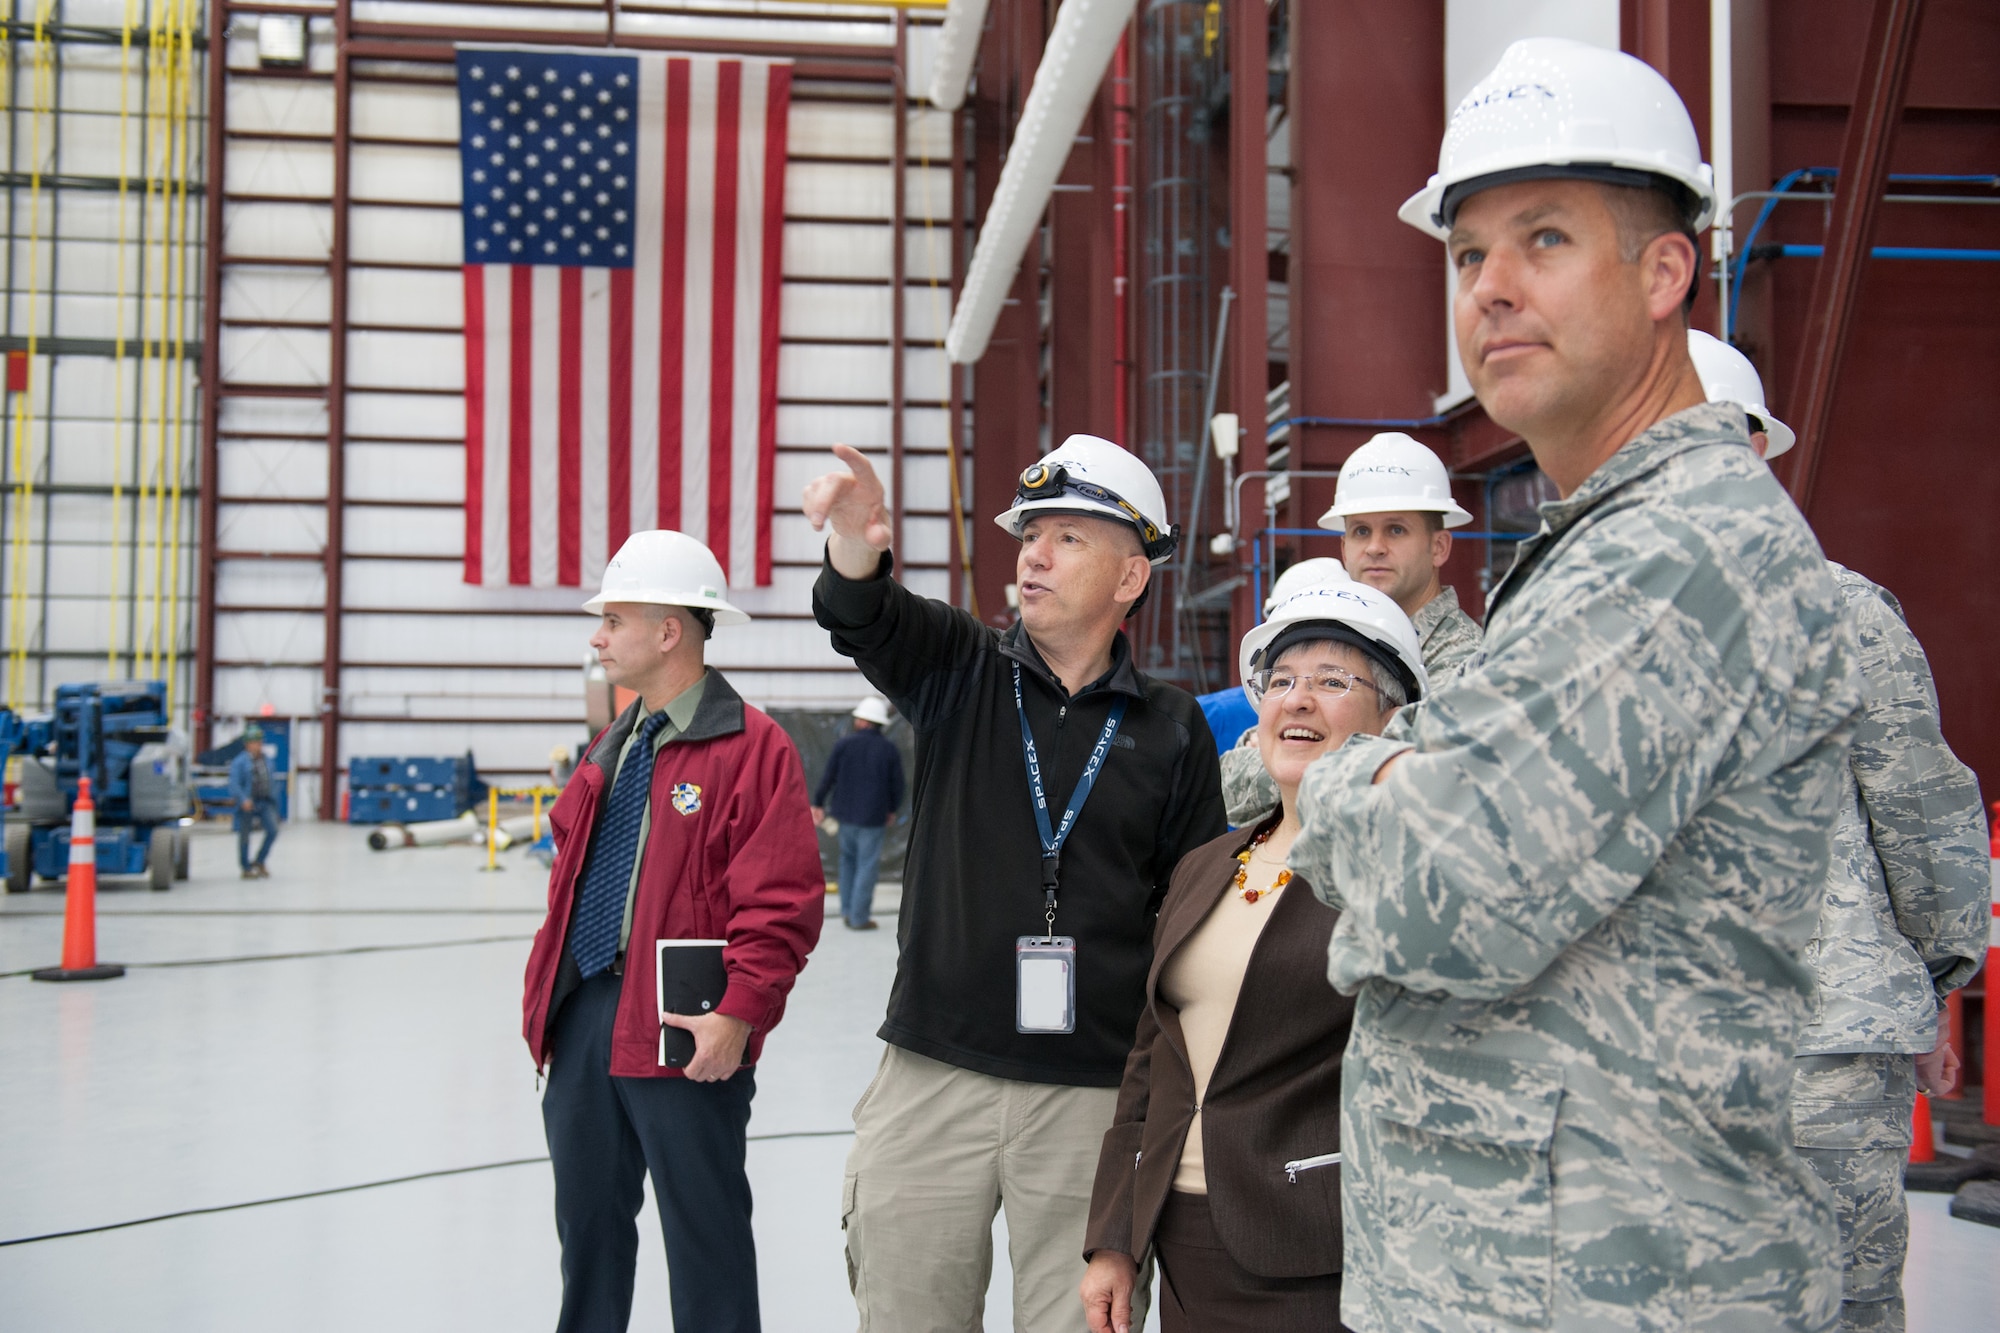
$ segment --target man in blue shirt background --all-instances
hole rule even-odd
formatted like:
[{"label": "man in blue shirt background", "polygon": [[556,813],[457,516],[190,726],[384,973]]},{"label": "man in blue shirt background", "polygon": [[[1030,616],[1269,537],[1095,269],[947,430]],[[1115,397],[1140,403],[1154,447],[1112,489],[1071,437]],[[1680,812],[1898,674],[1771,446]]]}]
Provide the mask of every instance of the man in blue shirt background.
[{"label": "man in blue shirt background", "polygon": [[[278,816],[274,784],[268,761],[263,750],[263,734],[261,728],[252,723],[243,734],[244,747],[232,761],[229,770],[229,793],[239,848],[239,862],[242,879],[269,878],[265,862],[278,835]],[[260,823],[265,834],[254,861],[250,855],[250,839],[253,827]]]},{"label": "man in blue shirt background", "polygon": [[892,721],[886,700],[870,695],[853,709],[854,730],[836,743],[813,797],[812,815],[816,822],[823,821],[829,812],[838,823],[840,904],[845,925],[854,931],[878,928],[870,913],[884,837],[904,798],[904,775],[901,754],[882,732]]}]

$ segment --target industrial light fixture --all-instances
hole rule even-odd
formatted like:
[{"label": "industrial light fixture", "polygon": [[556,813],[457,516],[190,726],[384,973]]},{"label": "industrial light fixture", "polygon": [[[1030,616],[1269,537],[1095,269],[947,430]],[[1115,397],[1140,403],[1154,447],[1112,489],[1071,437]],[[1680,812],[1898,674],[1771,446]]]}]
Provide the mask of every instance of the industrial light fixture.
[{"label": "industrial light fixture", "polygon": [[259,65],[269,67],[299,67],[305,64],[307,49],[307,19],[301,15],[261,15],[257,21],[257,52]]},{"label": "industrial light fixture", "polygon": [[1235,458],[1239,454],[1241,430],[1238,413],[1218,413],[1211,419],[1210,428],[1214,451],[1218,459],[1225,460]]}]

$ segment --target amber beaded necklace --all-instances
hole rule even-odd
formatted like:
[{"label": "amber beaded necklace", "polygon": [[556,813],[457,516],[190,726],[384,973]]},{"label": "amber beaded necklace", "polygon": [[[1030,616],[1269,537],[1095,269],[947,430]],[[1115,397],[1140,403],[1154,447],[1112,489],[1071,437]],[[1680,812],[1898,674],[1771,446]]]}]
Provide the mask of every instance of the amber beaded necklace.
[{"label": "amber beaded necklace", "polygon": [[1240,866],[1232,880],[1231,890],[1239,892],[1246,903],[1254,904],[1266,895],[1274,893],[1286,886],[1293,877],[1293,872],[1288,868],[1282,869],[1276,879],[1265,889],[1246,888],[1246,880],[1252,853],[1267,840],[1272,830],[1267,830],[1258,836],[1236,856]]}]

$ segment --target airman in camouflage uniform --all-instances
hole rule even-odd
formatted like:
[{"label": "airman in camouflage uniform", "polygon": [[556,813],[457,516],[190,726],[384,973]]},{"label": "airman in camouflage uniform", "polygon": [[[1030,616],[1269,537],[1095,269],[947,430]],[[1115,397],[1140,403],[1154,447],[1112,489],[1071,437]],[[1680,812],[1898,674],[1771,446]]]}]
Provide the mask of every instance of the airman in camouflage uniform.
[{"label": "airman in camouflage uniform", "polygon": [[1829,561],[1858,642],[1865,697],[1848,763],[1824,900],[1806,958],[1816,985],[1811,1021],[1800,1040],[1793,1083],[1794,1144],[1833,1192],[1845,1251],[1842,1330],[1903,1330],[1901,1279],[1909,1228],[1901,1174],[1911,1140],[1911,1112],[1917,1077],[1915,1056],[1933,1051],[1942,999],[1973,976],[1986,949],[1990,867],[1977,780],[1944,742],[1929,665],[1894,596],[1860,575]]},{"label": "airman in camouflage uniform", "polygon": [[1801,959],[1818,915],[1860,683],[1840,597],[1809,527],[1750,446],[1743,409],[1707,398],[1687,351],[1686,315],[1703,261],[1694,236],[1718,205],[1693,124],[1668,81],[1634,57],[1559,38],[1517,41],[1454,110],[1435,174],[1398,215],[1448,243],[1454,335],[1470,383],[1492,421],[1521,435],[1559,493],[1488,605],[1483,645],[1450,687],[1312,765],[1299,792],[1303,830],[1288,859],[1343,914],[1329,949],[1329,980],[1358,1001],[1343,1073],[1343,1321],[1365,1333],[1514,1329],[1826,1331],[1838,1314],[1838,1239],[1830,1196],[1790,1142],[1793,1051],[1808,1019],[1811,978]]},{"label": "airman in camouflage uniform", "polygon": [[1806,1021],[1811,980],[1799,960],[1816,918],[1858,683],[1836,590],[1806,523],[1749,447],[1740,410],[1705,404],[1669,416],[1624,446],[1565,499],[1542,506],[1544,523],[1491,603],[1482,652],[1451,689],[1399,714],[1383,738],[1357,738],[1309,770],[1299,796],[1305,827],[1290,863],[1344,912],[1330,951],[1330,980],[1360,999],[1344,1076],[1345,1321],[1359,1329],[1824,1329],[1836,1306],[1833,1218],[1823,1189],[1790,1147],[1791,1051]]},{"label": "airman in camouflage uniform", "polygon": [[[1433,692],[1447,685],[1480,645],[1481,629],[1460,607],[1455,589],[1447,585],[1411,617],[1421,644],[1424,665]],[[1241,828],[1254,822],[1278,804],[1278,791],[1264,766],[1255,743],[1255,728],[1244,731],[1236,746],[1221,756],[1223,792],[1229,823]]]}]

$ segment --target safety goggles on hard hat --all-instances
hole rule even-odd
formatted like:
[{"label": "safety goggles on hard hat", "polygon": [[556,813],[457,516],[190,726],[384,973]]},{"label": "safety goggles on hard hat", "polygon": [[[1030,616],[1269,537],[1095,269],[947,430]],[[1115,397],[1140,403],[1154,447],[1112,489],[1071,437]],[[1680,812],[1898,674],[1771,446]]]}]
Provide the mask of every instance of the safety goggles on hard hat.
[{"label": "safety goggles on hard hat", "polygon": [[1283,699],[1294,690],[1302,687],[1307,695],[1322,694],[1332,698],[1343,697],[1357,685],[1380,696],[1381,690],[1374,683],[1355,674],[1335,667],[1324,667],[1312,673],[1302,673],[1280,668],[1269,668],[1257,671],[1246,682],[1249,693],[1261,703],[1265,698],[1274,696]]},{"label": "safety goggles on hard hat", "polygon": [[1043,503],[1072,495],[1112,508],[1126,516],[1140,535],[1147,557],[1156,560],[1172,553],[1177,545],[1178,527],[1165,534],[1134,505],[1107,488],[1072,477],[1065,467],[1038,462],[1025,470],[1021,475],[1015,499],[1016,506],[1028,503]]}]

